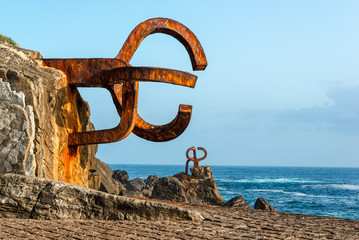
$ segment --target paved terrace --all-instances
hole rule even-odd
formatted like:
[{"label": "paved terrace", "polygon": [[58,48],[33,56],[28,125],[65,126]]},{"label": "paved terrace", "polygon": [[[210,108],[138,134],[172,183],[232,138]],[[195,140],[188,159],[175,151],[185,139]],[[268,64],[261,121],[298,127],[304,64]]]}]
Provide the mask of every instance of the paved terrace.
[{"label": "paved terrace", "polygon": [[194,222],[186,221],[180,222],[160,221],[156,222],[150,221],[115,221],[93,220],[50,220],[14,219],[0,219],[0,239],[120,239],[359,239],[359,221],[355,220],[350,220],[328,217],[324,217],[276,212],[268,212],[260,210],[238,210],[230,208],[182,204],[176,203],[177,204],[200,212],[205,219],[203,222]]}]

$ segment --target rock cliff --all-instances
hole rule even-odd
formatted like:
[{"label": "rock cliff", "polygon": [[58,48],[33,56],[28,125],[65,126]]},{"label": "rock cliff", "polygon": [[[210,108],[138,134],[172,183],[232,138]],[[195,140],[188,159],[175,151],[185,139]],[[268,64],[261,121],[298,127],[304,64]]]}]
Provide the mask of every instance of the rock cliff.
[{"label": "rock cliff", "polygon": [[88,105],[81,97],[76,88],[68,87],[66,76],[60,71],[42,66],[40,53],[15,47],[5,42],[0,42],[0,164],[0,174],[8,172],[59,180],[83,186],[88,186],[88,179],[89,171],[93,168],[97,149],[96,145],[68,148],[68,134],[72,132],[94,130],[93,126],[89,120],[90,113]]}]

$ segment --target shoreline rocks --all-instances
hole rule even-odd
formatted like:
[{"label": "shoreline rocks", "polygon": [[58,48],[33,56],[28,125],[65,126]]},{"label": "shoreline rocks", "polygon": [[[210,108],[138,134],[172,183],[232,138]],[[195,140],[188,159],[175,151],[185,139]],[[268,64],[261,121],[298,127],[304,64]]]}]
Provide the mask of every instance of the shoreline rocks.
[{"label": "shoreline rocks", "polygon": [[228,207],[233,207],[243,209],[249,209],[250,205],[249,204],[243,197],[244,196],[237,196],[231,199],[227,202],[224,204],[222,205]]},{"label": "shoreline rocks", "polygon": [[254,209],[266,210],[267,211],[278,211],[273,207],[263,198],[258,198],[255,203]]},{"label": "shoreline rocks", "polygon": [[195,168],[191,168],[192,175],[188,175],[183,172],[176,174],[171,177],[167,177],[161,178],[157,180],[153,183],[153,188],[151,198],[158,199],[169,200],[173,199],[175,201],[190,203],[194,203],[214,205],[220,205],[225,202],[219,192],[215,181],[213,177],[211,168],[208,166],[200,166]]},{"label": "shoreline rocks", "polygon": [[14,174],[5,174],[0,177],[0,217],[15,218],[48,219],[75,219],[120,220],[183,220],[200,221],[204,218],[198,213],[174,205],[148,200],[143,200],[118,196],[94,190],[63,182],[36,177]]},{"label": "shoreline rocks", "polygon": [[[142,197],[154,199],[190,203],[221,206],[226,207],[231,207],[239,209],[249,209],[250,207],[249,203],[241,196],[237,196],[226,202],[220,194],[215,181],[213,177],[211,168],[208,166],[202,166],[190,169],[192,175],[188,175],[183,172],[178,173],[172,176],[164,177],[161,178],[154,175],[149,176],[146,180],[144,180],[137,178],[130,180],[127,172],[122,170],[114,170],[112,176],[118,181],[120,181],[125,186],[126,190],[122,190],[119,195],[133,197]],[[270,211],[278,211],[273,207],[263,198],[258,198],[253,209],[260,209]]]}]

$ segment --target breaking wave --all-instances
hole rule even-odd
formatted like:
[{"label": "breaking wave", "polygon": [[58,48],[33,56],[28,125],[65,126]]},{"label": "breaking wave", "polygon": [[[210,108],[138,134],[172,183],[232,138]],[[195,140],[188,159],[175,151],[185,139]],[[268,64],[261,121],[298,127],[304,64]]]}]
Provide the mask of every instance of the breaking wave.
[{"label": "breaking wave", "polygon": [[264,192],[279,193],[291,195],[295,196],[306,197],[326,198],[343,198],[341,197],[336,197],[324,195],[317,195],[307,194],[299,192],[290,192],[282,190],[270,189],[250,189],[252,190],[247,190],[245,191],[252,192]]},{"label": "breaking wave", "polygon": [[224,182],[243,183],[320,183],[320,181],[312,181],[303,179],[295,178],[254,178],[252,179],[244,179],[234,180],[222,179],[218,179],[219,182]]},{"label": "breaking wave", "polygon": [[324,185],[306,185],[302,186],[305,187],[322,188],[332,188],[344,190],[348,190],[359,191],[359,185],[342,184],[326,184]]}]

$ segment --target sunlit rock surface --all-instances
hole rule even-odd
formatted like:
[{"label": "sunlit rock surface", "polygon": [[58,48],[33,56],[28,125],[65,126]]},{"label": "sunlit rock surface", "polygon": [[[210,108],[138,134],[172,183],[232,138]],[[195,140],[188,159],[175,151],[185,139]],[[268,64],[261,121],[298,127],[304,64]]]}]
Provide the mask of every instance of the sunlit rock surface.
[{"label": "sunlit rock surface", "polygon": [[89,120],[90,113],[88,105],[81,97],[76,89],[68,87],[65,75],[60,71],[47,67],[43,67],[40,60],[41,56],[38,52],[21,49],[0,41],[0,164],[0,174],[9,172],[29,175],[64,181],[88,187],[89,171],[94,165],[94,157],[97,149],[96,145],[72,148],[68,148],[68,134],[72,132],[93,130],[93,126]]},{"label": "sunlit rock surface", "polygon": [[154,201],[122,197],[63,182],[36,177],[14,174],[5,174],[0,177],[0,217],[17,218],[48,219],[86,219],[109,220],[184,220],[201,221],[203,218],[199,213],[168,204]]},{"label": "sunlit rock surface", "polygon": [[191,203],[195,203],[215,205],[220,205],[225,203],[224,199],[223,199],[218,190],[217,185],[213,177],[211,168],[208,166],[200,166],[191,168],[192,175],[188,175],[183,172],[176,174],[172,177],[167,177],[159,179],[153,183],[153,190],[150,198],[169,200]]}]

